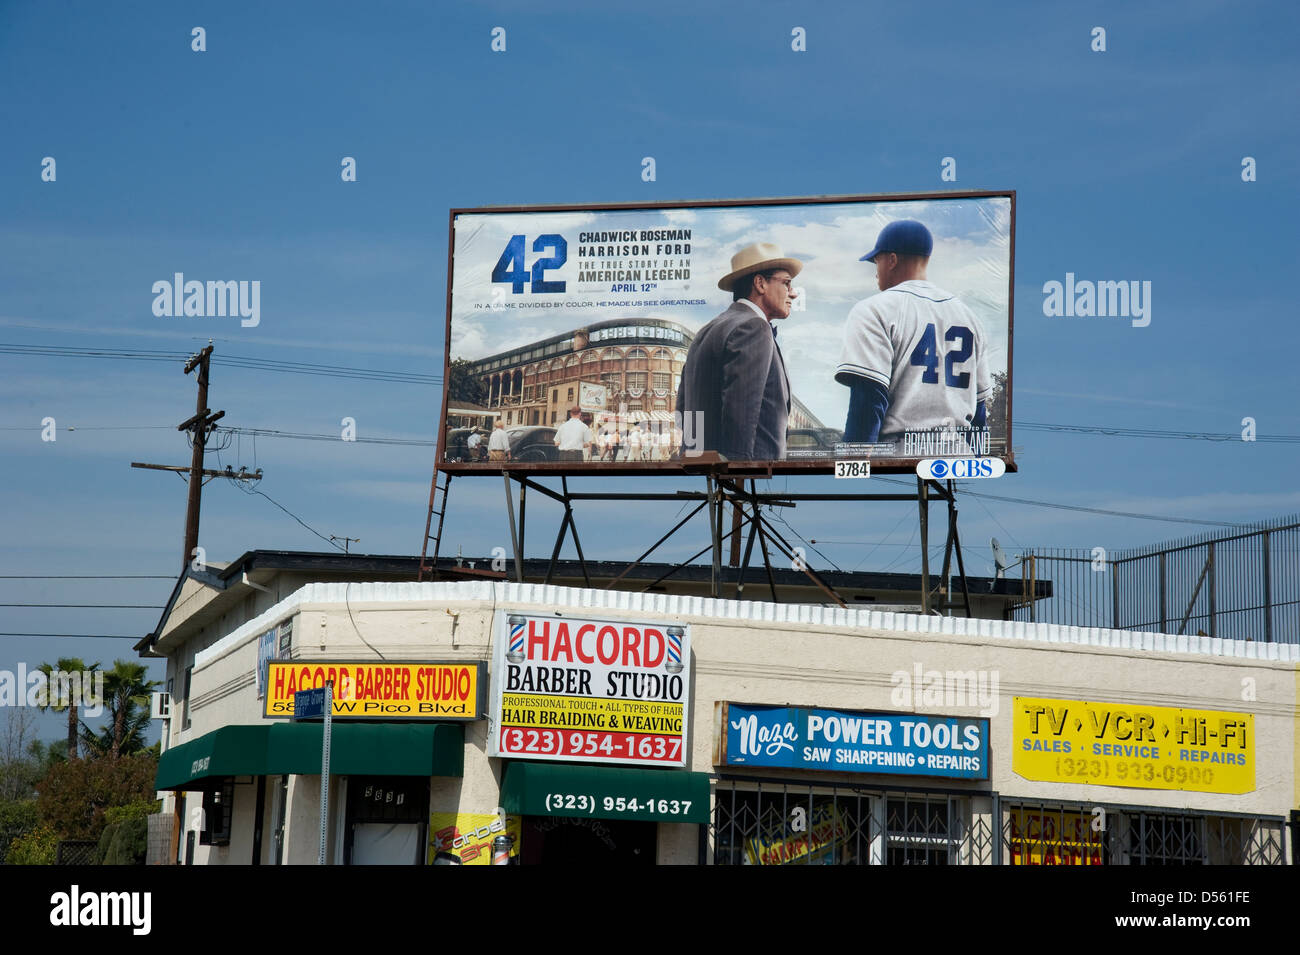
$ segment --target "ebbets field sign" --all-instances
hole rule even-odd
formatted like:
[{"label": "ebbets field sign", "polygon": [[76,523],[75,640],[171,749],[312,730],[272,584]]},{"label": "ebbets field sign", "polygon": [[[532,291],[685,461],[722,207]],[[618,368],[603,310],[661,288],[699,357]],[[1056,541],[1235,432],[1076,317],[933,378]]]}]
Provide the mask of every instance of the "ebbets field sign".
[{"label": "ebbets field sign", "polygon": [[496,722],[489,741],[489,755],[533,759],[679,767],[686,765],[688,702],[690,694],[689,628],[664,624],[500,612],[497,616],[490,706]]}]

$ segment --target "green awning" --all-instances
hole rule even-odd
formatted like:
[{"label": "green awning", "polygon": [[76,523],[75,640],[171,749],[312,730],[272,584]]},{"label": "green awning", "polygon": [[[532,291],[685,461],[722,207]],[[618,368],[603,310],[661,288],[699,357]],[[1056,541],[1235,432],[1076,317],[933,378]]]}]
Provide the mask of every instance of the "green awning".
[{"label": "green awning", "polygon": [[545,763],[511,762],[506,768],[501,793],[502,805],[507,813],[522,815],[574,817],[688,823],[708,823],[710,814],[710,778],[708,774],[683,771]]},{"label": "green awning", "polygon": [[[156,780],[156,789],[202,789],[227,776],[263,776],[287,774],[320,775],[323,723],[269,723],[224,727],[165,751],[160,759]],[[463,725],[446,723],[393,724],[336,722],[332,726],[331,749],[331,773],[336,775],[463,776]]]},{"label": "green awning", "polygon": [[156,779],[156,789],[205,788],[204,781],[211,785],[221,777],[263,774],[266,763],[267,746],[271,727],[267,725],[234,725],[224,727],[198,738],[170,748],[161,754]]},{"label": "green awning", "polygon": [[[333,722],[331,743],[331,773],[340,775],[463,776],[464,747],[463,723],[419,723],[401,724]],[[272,724],[268,749],[268,762],[273,768],[269,774],[292,774],[315,775],[320,774],[323,722],[279,723]]]}]

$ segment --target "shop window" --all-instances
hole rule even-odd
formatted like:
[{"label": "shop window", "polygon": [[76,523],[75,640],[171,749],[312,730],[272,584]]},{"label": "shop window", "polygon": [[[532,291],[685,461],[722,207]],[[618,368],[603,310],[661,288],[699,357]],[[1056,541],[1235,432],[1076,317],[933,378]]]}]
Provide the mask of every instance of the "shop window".
[{"label": "shop window", "polygon": [[1127,852],[1129,864],[1148,865],[1202,865],[1206,863],[1202,831],[1204,819],[1199,817],[1179,816],[1139,812],[1125,817],[1127,833]]},{"label": "shop window", "polygon": [[1005,862],[1014,865],[1206,865],[1283,864],[1283,820],[1248,816],[1215,816],[1190,812],[1076,804],[1036,804],[1014,804],[1005,809],[1004,831]]},{"label": "shop window", "polygon": [[950,864],[985,861],[988,838],[974,839],[969,824],[969,797],[962,795],[931,795],[861,789],[853,787],[804,787],[787,784],[720,780],[717,788],[711,832],[715,865],[811,865]]},{"label": "shop window", "polygon": [[1101,865],[1111,863],[1110,850],[1103,833],[1104,817],[1093,813],[1090,807],[1035,804],[1011,806],[1008,810],[1004,831],[1007,837],[1005,863],[1012,865]]},{"label": "shop window", "polygon": [[189,666],[185,671],[183,684],[184,688],[183,710],[182,721],[182,729],[188,729],[191,725],[191,693],[192,675],[193,667]]},{"label": "shop window", "polygon": [[949,801],[920,800],[904,798],[891,798],[886,801],[886,862],[890,865],[952,865],[955,846],[954,831],[955,822]]},{"label": "shop window", "polygon": [[230,842],[234,795],[233,778],[225,778],[218,789],[204,791],[202,806],[203,814],[202,818],[203,826],[199,841],[201,845],[220,846],[227,846]]}]

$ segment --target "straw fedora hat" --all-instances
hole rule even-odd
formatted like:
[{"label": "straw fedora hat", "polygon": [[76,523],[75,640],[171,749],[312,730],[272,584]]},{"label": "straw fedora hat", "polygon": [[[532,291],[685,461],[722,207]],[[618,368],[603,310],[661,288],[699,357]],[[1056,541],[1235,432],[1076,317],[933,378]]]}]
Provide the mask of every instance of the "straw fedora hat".
[{"label": "straw fedora hat", "polygon": [[731,291],[737,280],[754,273],[771,270],[782,269],[788,270],[793,278],[802,270],[802,261],[786,256],[778,245],[760,242],[745,247],[731,257],[731,265],[732,271],[718,281],[718,287],[725,291]]}]

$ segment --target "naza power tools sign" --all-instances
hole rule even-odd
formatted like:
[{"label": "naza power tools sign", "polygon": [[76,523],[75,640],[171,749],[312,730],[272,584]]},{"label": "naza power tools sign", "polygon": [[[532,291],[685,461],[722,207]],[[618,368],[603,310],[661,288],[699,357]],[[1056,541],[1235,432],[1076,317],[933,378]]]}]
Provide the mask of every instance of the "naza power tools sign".
[{"label": "naza power tools sign", "polygon": [[501,612],[497,616],[491,696],[495,724],[490,739],[490,755],[517,758],[681,767],[685,765],[688,715],[686,704],[690,696],[689,627],[665,624]]}]

